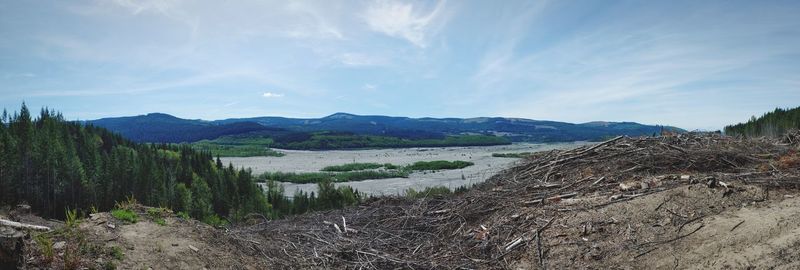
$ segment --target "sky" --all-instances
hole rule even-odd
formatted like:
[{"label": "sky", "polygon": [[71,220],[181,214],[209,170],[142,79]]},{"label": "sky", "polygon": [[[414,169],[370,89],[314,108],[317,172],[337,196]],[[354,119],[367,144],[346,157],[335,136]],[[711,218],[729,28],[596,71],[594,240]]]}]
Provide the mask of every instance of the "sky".
[{"label": "sky", "polygon": [[687,129],[715,130],[780,107],[800,107],[800,1],[420,1],[381,1],[153,0],[128,0],[22,1],[0,0],[0,107],[16,111],[23,101],[34,110],[44,106],[60,111],[69,119],[90,119],[161,112],[192,119],[216,119],[263,116],[320,117],[337,112],[417,117],[464,117],[497,116],[573,122],[620,121],[673,125]]}]

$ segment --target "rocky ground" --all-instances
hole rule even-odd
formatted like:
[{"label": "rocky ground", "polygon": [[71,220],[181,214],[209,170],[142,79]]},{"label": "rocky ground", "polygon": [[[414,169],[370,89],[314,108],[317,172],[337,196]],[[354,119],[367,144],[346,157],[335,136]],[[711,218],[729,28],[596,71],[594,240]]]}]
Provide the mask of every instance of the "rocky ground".
[{"label": "rocky ground", "polygon": [[[143,219],[135,223],[125,223],[105,213],[93,214],[73,228],[49,224],[57,229],[51,233],[55,255],[48,261],[34,231],[26,238],[24,259],[28,268],[104,268],[114,266],[124,269],[270,269],[329,269],[366,268],[389,269],[551,269],[574,268],[607,269],[797,269],[800,265],[800,214],[800,161],[798,136],[793,134],[779,140],[747,140],[711,134],[687,134],[667,137],[647,138],[617,138],[604,143],[575,149],[541,152],[469,191],[458,195],[414,200],[387,197],[371,200],[362,206],[271,221],[258,218],[223,230],[165,213],[161,223],[143,207],[133,207]],[[50,221],[28,219],[27,222],[45,224]],[[71,263],[73,254],[80,254],[77,264]]]}]

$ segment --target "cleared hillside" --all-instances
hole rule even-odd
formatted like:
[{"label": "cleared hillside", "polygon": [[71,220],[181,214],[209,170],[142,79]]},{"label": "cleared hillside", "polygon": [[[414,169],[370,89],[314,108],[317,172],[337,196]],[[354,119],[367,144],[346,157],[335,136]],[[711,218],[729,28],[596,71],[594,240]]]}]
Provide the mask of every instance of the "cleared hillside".
[{"label": "cleared hillside", "polygon": [[[172,256],[176,263],[191,268],[214,268],[227,261],[233,267],[296,269],[323,268],[412,269],[605,268],[797,268],[800,259],[795,251],[800,244],[800,220],[796,214],[800,209],[800,161],[798,133],[778,141],[740,139],[712,134],[687,134],[671,137],[643,138],[620,137],[603,143],[570,150],[534,153],[520,165],[495,176],[490,181],[459,195],[418,199],[378,198],[357,207],[309,214],[273,221],[255,217],[249,222],[229,228],[224,232],[181,230],[203,248],[183,250],[188,257]],[[146,238],[143,242],[123,251],[131,261],[119,263],[128,266],[164,266],[161,259],[133,256],[159,238]],[[245,265],[227,260],[193,260],[205,254],[212,258],[241,258]],[[120,235],[132,234],[130,224],[119,227]],[[41,256],[33,249],[25,255],[30,262]],[[97,230],[99,223],[86,230]],[[90,265],[95,258],[85,258]]]}]

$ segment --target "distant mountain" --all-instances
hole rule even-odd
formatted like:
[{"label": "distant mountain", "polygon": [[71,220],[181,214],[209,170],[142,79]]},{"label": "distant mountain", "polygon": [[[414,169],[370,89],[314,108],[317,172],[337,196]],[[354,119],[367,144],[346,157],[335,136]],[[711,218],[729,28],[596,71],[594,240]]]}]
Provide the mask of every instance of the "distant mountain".
[{"label": "distant mountain", "polygon": [[[502,136],[513,141],[546,142],[594,140],[620,135],[637,136],[659,133],[663,127],[629,122],[593,122],[578,124],[517,118],[488,117],[472,118],[416,118],[364,115],[337,113],[321,118],[310,118],[306,119],[277,117],[265,117],[241,118],[210,121],[181,119],[165,114],[154,113],[140,116],[100,119],[87,122],[110,129],[136,141],[153,142],[191,142],[204,139],[211,139],[225,135],[245,136],[249,133],[264,136],[304,133],[327,131],[367,135],[375,135],[397,137],[407,139],[439,139],[451,135],[461,135],[476,134]],[[672,130],[683,131],[673,127],[665,127]]]},{"label": "distant mountain", "polygon": [[171,115],[160,113],[149,113],[151,114],[136,116],[112,118],[105,118],[86,122],[93,125],[103,127],[118,133],[136,142],[178,143],[181,142],[193,142],[205,139],[214,139],[226,135],[232,135],[260,131],[274,130],[274,128],[267,127],[254,122],[244,122],[221,123],[199,120],[191,120],[178,118]]}]

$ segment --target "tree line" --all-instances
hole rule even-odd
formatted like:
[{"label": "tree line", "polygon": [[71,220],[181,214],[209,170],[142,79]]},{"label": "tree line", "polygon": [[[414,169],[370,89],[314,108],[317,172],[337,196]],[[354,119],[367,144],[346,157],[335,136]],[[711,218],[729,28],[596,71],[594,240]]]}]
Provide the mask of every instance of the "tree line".
[{"label": "tree line", "polygon": [[[317,195],[296,196],[299,200],[277,199],[277,186],[266,192],[258,186],[250,169],[236,169],[230,164],[226,166],[207,151],[197,151],[187,145],[145,144],[135,143],[103,128],[65,120],[61,114],[46,108],[34,119],[24,103],[19,111],[9,115],[5,110],[0,118],[0,204],[27,203],[39,214],[45,217],[64,218],[65,209],[94,209],[105,211],[113,209],[116,202],[133,198],[145,205],[170,207],[175,211],[184,212],[199,220],[218,220],[222,217],[235,221],[253,212],[273,217],[316,209],[328,209],[353,204],[361,200],[353,190],[337,189],[324,189]],[[275,209],[267,197],[278,204]],[[295,202],[307,205],[295,207]]]},{"label": "tree line", "polygon": [[782,135],[788,130],[800,128],[800,107],[790,109],[776,108],[774,111],[766,113],[760,117],[752,116],[749,121],[733,125],[729,125],[724,128],[725,134],[732,135],[738,135],[755,137],[760,136],[769,136],[773,137]]}]

